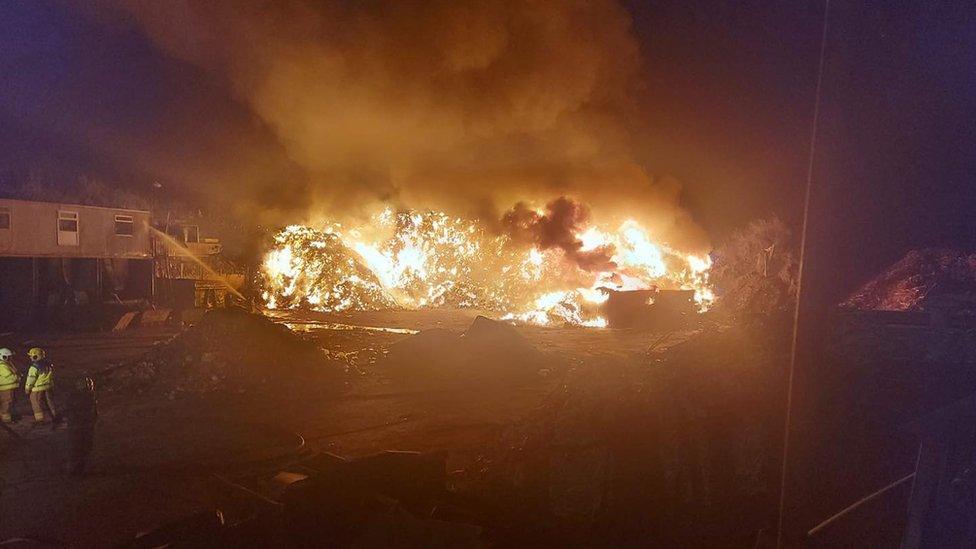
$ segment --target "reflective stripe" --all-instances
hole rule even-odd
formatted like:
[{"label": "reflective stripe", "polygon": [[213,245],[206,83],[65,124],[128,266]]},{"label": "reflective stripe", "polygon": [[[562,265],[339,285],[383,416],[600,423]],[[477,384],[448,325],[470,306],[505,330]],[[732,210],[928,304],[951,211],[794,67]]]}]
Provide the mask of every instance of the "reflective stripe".
[{"label": "reflective stripe", "polygon": [[34,390],[41,390],[46,389],[53,385],[53,376],[49,374],[45,374],[38,377],[36,382],[33,387]]},{"label": "reflective stripe", "polygon": [[15,367],[5,361],[0,361],[0,390],[4,390],[16,387],[19,383],[19,378],[18,373]]},{"label": "reflective stripe", "polygon": [[42,374],[38,375],[38,368],[33,365],[29,368],[27,380],[25,387],[34,391],[42,391],[52,387],[54,380],[54,376],[53,369],[48,369]]}]

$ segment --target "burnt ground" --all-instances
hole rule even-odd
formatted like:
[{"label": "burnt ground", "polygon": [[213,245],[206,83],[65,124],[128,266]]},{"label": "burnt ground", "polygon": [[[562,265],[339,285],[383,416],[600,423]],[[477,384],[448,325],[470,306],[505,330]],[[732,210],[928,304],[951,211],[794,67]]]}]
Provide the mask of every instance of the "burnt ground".
[{"label": "burnt ground", "polygon": [[[15,443],[10,437],[0,436],[2,491],[0,495],[0,538],[25,537],[71,543],[77,546],[103,546],[123,541],[138,533],[191,513],[214,508],[231,509],[256,500],[246,489],[256,470],[272,470],[297,452],[327,451],[346,456],[360,456],[388,449],[448,452],[448,470],[475,468],[480,456],[504,431],[539,408],[562,383],[567,372],[581,365],[644,360],[651,345],[655,353],[686,340],[692,332],[663,334],[568,327],[522,327],[518,329],[531,343],[551,357],[554,368],[534,373],[527,382],[516,385],[474,384],[449,385],[390,375],[376,364],[390,346],[417,329],[442,328],[459,333],[468,327],[478,312],[447,310],[275,315],[277,320],[315,340],[331,356],[349,367],[346,386],[320,394],[277,389],[272,382],[263,392],[215,392],[204,395],[174,396],[163,391],[135,393],[117,392],[99,395],[99,421],[87,476],[73,479],[63,474],[67,434],[47,427],[31,429],[23,419],[17,429],[25,439]],[[63,335],[15,334],[7,336],[12,341],[34,340],[47,346],[62,378],[91,374],[131,360],[175,336],[176,330],[138,328],[119,334],[104,333]],[[283,379],[300,364],[273,365]]]}]

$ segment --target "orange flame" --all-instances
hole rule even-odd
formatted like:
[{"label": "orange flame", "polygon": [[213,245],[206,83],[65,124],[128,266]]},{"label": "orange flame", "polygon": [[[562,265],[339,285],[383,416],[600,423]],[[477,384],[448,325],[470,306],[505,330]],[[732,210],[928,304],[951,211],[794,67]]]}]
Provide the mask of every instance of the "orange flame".
[{"label": "orange flame", "polygon": [[[628,220],[612,231],[593,224],[578,234],[582,252],[605,246],[613,250],[613,269],[594,273],[584,271],[566,261],[561,251],[518,248],[507,236],[491,234],[474,222],[438,212],[395,212],[389,208],[373,218],[369,225],[349,229],[333,223],[320,230],[302,226],[289,226],[275,237],[275,245],[266,255],[262,266],[263,296],[268,309],[284,309],[304,306],[324,311],[451,306],[480,308],[504,312],[504,319],[539,324],[565,323],[602,328],[608,324],[600,314],[600,305],[608,298],[603,288],[617,290],[664,288],[693,290],[700,310],[706,310],[715,299],[707,279],[712,260],[707,256],[684,254],[654,240],[636,221]],[[386,237],[366,238],[365,234],[387,233]]]}]

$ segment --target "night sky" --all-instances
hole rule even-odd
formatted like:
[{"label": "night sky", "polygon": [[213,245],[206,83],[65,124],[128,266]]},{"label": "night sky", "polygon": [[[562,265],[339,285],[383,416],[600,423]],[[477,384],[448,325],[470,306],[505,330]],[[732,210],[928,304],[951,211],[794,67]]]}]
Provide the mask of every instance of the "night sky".
[{"label": "night sky", "polygon": [[[974,247],[976,148],[976,6],[965,3],[876,3],[834,2],[831,7],[820,138],[817,151],[811,233],[815,259],[836,274],[838,293],[850,289],[913,247],[941,245]],[[640,157],[649,172],[672,174],[685,184],[684,204],[715,241],[753,218],[777,214],[797,227],[806,167],[823,4],[816,2],[746,2],[628,1],[647,76],[642,101],[647,119],[631,121],[641,144]],[[267,128],[252,120],[219,77],[162,53],[136,28],[108,24],[57,1],[0,3],[0,185],[41,166],[70,180],[80,173],[143,189],[159,178],[178,187],[181,165],[205,166],[206,143],[234,139],[243,147],[260,144],[270,152],[260,162],[265,169],[285,172],[296,169]],[[247,135],[224,136],[226,122],[251,128]]]}]

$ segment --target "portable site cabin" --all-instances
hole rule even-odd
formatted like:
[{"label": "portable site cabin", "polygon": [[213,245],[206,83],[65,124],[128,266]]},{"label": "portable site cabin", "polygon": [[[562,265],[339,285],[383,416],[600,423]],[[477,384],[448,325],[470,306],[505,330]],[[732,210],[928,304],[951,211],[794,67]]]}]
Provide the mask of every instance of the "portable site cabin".
[{"label": "portable site cabin", "polygon": [[153,292],[152,249],[149,225],[150,212],[139,210],[4,199],[0,199],[0,306],[5,312],[4,324],[15,324],[12,319],[21,318],[39,308],[94,302],[150,298]]}]

